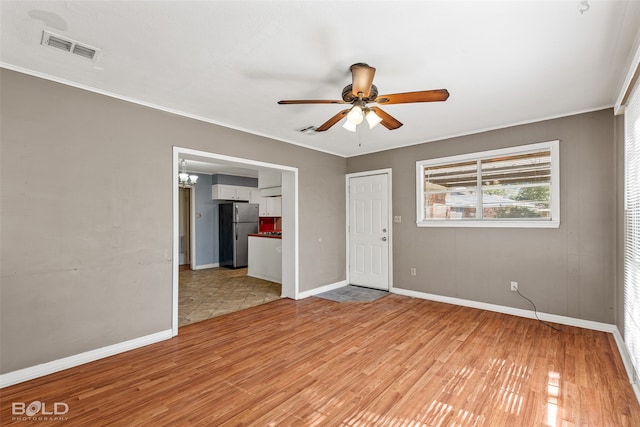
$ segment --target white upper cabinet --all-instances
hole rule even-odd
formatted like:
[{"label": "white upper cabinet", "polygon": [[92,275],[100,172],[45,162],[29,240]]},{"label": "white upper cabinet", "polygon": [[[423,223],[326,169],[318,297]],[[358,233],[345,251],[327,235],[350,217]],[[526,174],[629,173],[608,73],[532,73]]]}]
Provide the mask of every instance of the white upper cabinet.
[{"label": "white upper cabinet", "polygon": [[251,190],[250,199],[250,203],[252,203],[259,204],[261,201],[261,194],[259,189],[253,189]]},{"label": "white upper cabinet", "polygon": [[282,175],[280,171],[258,171],[258,188],[260,189],[261,195],[265,197],[274,196],[282,196],[281,186],[282,180]]},{"label": "white upper cabinet", "polygon": [[281,187],[282,180],[280,171],[266,171],[260,170],[258,173],[258,188],[261,189],[276,187]]},{"label": "white upper cabinet", "polygon": [[282,217],[282,206],[281,197],[261,197],[259,204],[259,217]]},{"label": "white upper cabinet", "polygon": [[217,200],[250,201],[252,188],[250,187],[237,186],[220,184],[212,185],[212,199]]},{"label": "white upper cabinet", "polygon": [[246,201],[250,201],[251,195],[251,189],[247,187],[238,187],[236,190],[236,195],[237,199],[235,200]]}]

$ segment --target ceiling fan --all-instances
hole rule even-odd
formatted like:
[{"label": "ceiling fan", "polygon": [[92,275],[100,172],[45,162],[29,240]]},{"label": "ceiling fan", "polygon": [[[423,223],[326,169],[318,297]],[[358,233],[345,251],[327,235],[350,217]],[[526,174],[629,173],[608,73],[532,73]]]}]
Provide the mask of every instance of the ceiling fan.
[{"label": "ceiling fan", "polygon": [[378,107],[368,107],[367,103],[374,103],[385,105],[405,103],[428,102],[446,101],[450,93],[445,89],[410,92],[382,95],[378,95],[377,87],[372,83],[376,69],[364,63],[355,63],[350,68],[352,75],[352,84],[345,86],[342,92],[342,100],[280,100],[277,104],[351,104],[352,106],[339,112],[317,128],[316,132],[326,131],[346,116],[347,120],[343,126],[349,130],[355,132],[357,126],[366,118],[371,128],[380,123],[388,129],[393,130],[402,127],[402,123]]}]

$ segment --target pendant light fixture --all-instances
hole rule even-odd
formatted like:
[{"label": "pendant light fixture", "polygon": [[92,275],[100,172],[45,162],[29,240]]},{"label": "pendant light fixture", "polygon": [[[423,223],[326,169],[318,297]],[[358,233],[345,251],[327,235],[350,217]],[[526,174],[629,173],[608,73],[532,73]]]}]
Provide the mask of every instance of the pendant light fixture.
[{"label": "pendant light fixture", "polygon": [[178,175],[179,186],[184,187],[193,187],[197,183],[198,177],[197,175],[189,175],[187,172],[187,163],[185,159],[180,159],[180,171]]}]

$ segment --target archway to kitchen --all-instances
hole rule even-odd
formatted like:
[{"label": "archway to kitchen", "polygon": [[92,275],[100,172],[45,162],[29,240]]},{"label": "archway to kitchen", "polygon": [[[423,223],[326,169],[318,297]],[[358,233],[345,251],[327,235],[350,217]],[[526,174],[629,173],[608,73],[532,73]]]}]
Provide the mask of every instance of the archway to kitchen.
[{"label": "archway to kitchen", "polygon": [[[173,147],[173,176],[177,177],[179,170],[179,158],[190,158],[215,164],[250,169],[280,171],[282,176],[282,297],[296,299],[298,294],[298,168],[223,155],[180,147]],[[179,188],[177,179],[173,179],[173,245],[172,270],[173,274],[172,323],[173,335],[177,335],[179,326],[178,313],[179,289]]]}]

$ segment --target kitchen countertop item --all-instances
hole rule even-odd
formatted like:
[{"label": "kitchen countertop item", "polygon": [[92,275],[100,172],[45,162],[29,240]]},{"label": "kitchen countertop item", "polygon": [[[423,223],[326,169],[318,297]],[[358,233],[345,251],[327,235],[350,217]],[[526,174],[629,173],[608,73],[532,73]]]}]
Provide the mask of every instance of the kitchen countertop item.
[{"label": "kitchen countertop item", "polygon": [[263,232],[261,233],[252,233],[248,235],[251,237],[257,237],[270,238],[274,238],[281,239],[282,237],[282,233],[280,232]]}]

